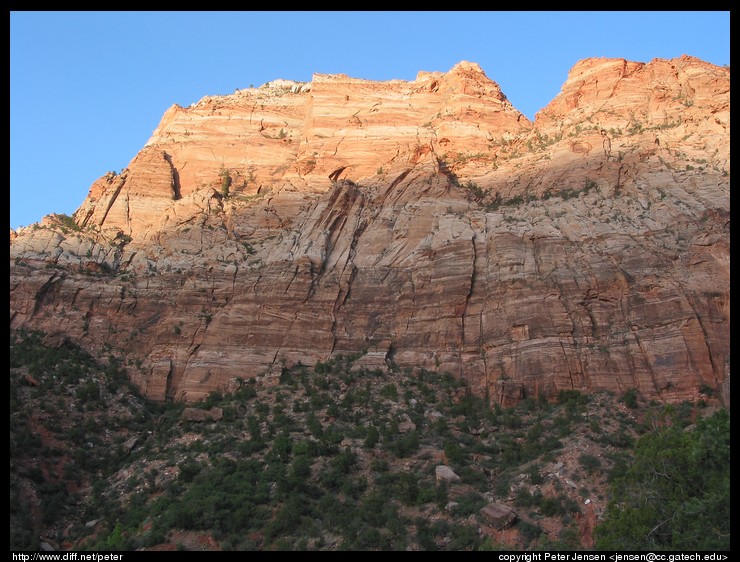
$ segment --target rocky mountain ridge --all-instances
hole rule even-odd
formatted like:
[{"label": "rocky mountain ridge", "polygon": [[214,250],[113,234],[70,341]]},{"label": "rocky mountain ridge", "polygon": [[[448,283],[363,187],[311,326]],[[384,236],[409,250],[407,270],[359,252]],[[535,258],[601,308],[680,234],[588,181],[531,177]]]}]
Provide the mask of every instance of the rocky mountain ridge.
[{"label": "rocky mountain ridge", "polygon": [[132,380],[152,399],[198,400],[213,391],[235,389],[242,378],[278,376],[285,365],[314,364],[338,353],[365,351],[358,365],[367,368],[419,367],[450,372],[465,379],[475,391],[508,406],[527,396],[553,396],[561,389],[623,391],[634,387],[645,397],[671,401],[695,398],[702,387],[729,385],[729,70],[685,56],[642,63],[613,59],[586,59],[575,64],[559,95],[530,121],[516,110],[477,64],[462,61],[448,72],[420,72],[415,81],[372,82],[340,75],[315,75],[310,84],[280,80],[225,96],[210,96],[187,108],[173,106],[127,169],[98,179],[73,218],[48,216],[41,223],[11,233],[11,327],[38,328],[70,338],[93,352],[126,356]]}]

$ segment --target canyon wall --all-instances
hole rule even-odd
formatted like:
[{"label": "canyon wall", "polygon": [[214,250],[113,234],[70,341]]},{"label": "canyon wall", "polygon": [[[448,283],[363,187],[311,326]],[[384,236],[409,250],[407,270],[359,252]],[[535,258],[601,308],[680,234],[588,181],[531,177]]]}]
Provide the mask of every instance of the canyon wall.
[{"label": "canyon wall", "polygon": [[10,328],[40,329],[78,342],[101,357],[125,361],[132,379],[150,398],[196,401],[215,389],[230,390],[246,378],[278,376],[284,364],[324,362],[334,354],[364,352],[355,367],[444,370],[466,379],[474,391],[508,406],[528,396],[555,396],[560,389],[638,391],[643,397],[671,401],[692,399],[709,389],[719,392],[729,375],[730,167],[729,70],[687,56],[641,63],[615,59],[586,59],[575,64],[559,94],[529,122],[476,63],[461,62],[448,72],[420,72],[414,81],[373,82],[340,75],[315,75],[309,84],[283,80],[167,110],[154,134],[125,170],[99,178],[72,218],[50,215],[39,223],[10,233]]}]

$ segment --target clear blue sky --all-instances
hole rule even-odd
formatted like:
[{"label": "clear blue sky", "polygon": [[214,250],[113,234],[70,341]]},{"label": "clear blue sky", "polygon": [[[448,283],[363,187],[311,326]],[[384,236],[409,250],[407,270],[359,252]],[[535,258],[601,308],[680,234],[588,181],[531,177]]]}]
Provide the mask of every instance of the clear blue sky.
[{"label": "clear blue sky", "polygon": [[730,11],[587,12],[573,11],[486,12],[342,11],[149,12],[11,11],[10,22],[10,228],[28,225],[53,212],[72,214],[83,201],[92,182],[110,170],[124,169],[152,134],[165,110],[174,103],[186,106],[207,95],[230,94],[237,88],[256,87],[278,78],[309,82],[314,73],[341,73],[370,80],[414,79],[419,71],[446,71],[462,60],[477,62],[491,79],[498,83],[512,104],[530,119],[558,93],[574,63],[588,57],[610,57],[642,62],[687,54],[718,65],[730,65]]}]

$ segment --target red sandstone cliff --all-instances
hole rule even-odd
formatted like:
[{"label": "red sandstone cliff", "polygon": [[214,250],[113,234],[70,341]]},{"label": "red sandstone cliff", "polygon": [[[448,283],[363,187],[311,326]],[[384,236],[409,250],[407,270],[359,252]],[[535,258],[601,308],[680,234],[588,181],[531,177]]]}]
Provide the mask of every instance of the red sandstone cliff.
[{"label": "red sandstone cliff", "polygon": [[102,354],[126,354],[132,379],[152,397],[192,400],[244,378],[279,372],[283,363],[311,364],[333,354],[367,349],[361,363],[369,368],[420,367],[453,372],[504,404],[541,392],[551,395],[561,389],[637,389],[642,395],[667,400],[691,399],[702,385],[720,389],[729,355],[729,70],[687,56],[641,63],[615,59],[587,59],[574,65],[560,94],[531,121],[518,112],[476,64],[462,62],[446,73],[420,73],[415,81],[370,82],[341,75],[317,75],[307,84],[282,80],[168,110],[147,144],[123,172],[98,179],[75,215],[76,227],[53,218],[11,234],[11,325],[61,333]]}]

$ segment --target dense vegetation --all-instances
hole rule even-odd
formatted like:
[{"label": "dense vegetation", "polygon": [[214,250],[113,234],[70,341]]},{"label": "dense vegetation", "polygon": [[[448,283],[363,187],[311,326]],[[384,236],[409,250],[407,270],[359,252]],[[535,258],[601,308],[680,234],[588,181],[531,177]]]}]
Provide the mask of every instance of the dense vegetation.
[{"label": "dense vegetation", "polygon": [[697,421],[696,426],[687,431],[685,421],[671,408],[667,408],[655,422],[654,429],[641,437],[635,447],[633,463],[624,472],[614,476],[612,490],[613,498],[606,513],[605,521],[597,530],[597,548],[608,550],[729,550],[730,528],[730,416],[724,409]]},{"label": "dense vegetation", "polygon": [[[234,393],[215,392],[194,407],[210,416],[188,416],[182,403],[156,404],[141,398],[126,379],[118,360],[111,355],[103,365],[71,343],[50,343],[39,333],[10,333],[11,549],[39,549],[38,536],[47,537],[61,548],[92,550],[152,548],[166,544],[193,549],[193,536],[207,541],[209,548],[229,550],[570,550],[594,547],[593,538],[584,533],[597,505],[606,510],[596,533],[597,549],[729,549],[729,413],[705,403],[670,406],[638,403],[634,392],[618,398],[602,393],[587,396],[575,391],[561,392],[556,403],[529,397],[514,408],[501,408],[469,393],[463,382],[446,373],[356,368],[357,355],[336,357],[314,366],[284,367],[279,377],[244,377]],[[492,502],[512,506],[519,516],[507,535],[494,529],[479,510]],[[435,467],[445,464],[459,476],[459,481],[437,480]]]}]

